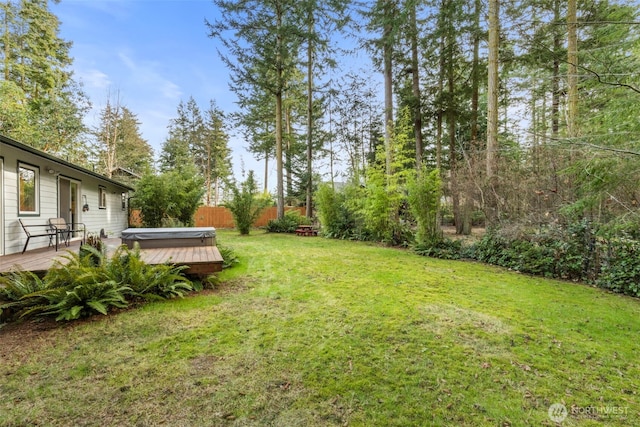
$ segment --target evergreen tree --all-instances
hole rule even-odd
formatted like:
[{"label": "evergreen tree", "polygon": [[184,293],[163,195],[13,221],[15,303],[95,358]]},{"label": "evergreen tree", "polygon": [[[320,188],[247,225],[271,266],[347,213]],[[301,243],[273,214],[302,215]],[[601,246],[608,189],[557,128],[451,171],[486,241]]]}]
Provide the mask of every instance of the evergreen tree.
[{"label": "evergreen tree", "polygon": [[70,68],[72,60],[69,54],[71,43],[63,40],[58,36],[60,23],[57,17],[48,10],[48,0],[3,1],[0,8],[2,22],[0,38],[0,72],[5,81],[11,81],[20,89],[24,97],[21,101],[27,108],[21,112],[25,115],[19,121],[29,121],[28,129],[22,126],[12,129],[12,135],[37,148],[72,159],[81,156],[78,152],[81,148],[81,135],[86,130],[81,120],[89,106],[84,94],[73,80]]},{"label": "evergreen tree", "polygon": [[283,159],[284,137],[283,129],[285,114],[283,103],[286,89],[297,69],[299,50],[304,37],[301,14],[305,11],[300,8],[298,2],[293,0],[275,0],[271,2],[265,2],[254,0],[213,0],[224,18],[213,23],[207,22],[211,37],[219,38],[228,52],[220,56],[231,71],[232,90],[237,93],[246,92],[248,88],[254,88],[271,96],[275,105],[275,150],[277,181],[277,216],[281,219],[284,215],[284,166]]},{"label": "evergreen tree", "polygon": [[201,112],[194,99],[191,96],[187,103],[180,101],[177,110],[177,117],[172,119],[168,128],[170,134],[163,145],[160,157],[160,167],[161,171],[174,170],[179,170],[185,167],[195,166],[203,177],[201,166],[204,156],[197,157],[195,154],[204,144],[205,133],[204,122]]},{"label": "evergreen tree", "polygon": [[264,191],[268,192],[269,159],[275,158],[275,123],[273,119],[275,115],[274,107],[271,101],[272,97],[263,92],[257,92],[253,90],[247,93],[239,93],[238,95],[241,111],[234,115],[235,121],[237,125],[241,130],[248,144],[247,149],[254,155],[257,160],[264,160]]},{"label": "evergreen tree", "polygon": [[151,170],[153,159],[153,151],[147,141],[142,138],[139,128],[140,124],[136,116],[126,107],[121,105],[117,98],[114,104],[110,99],[100,113],[100,122],[94,133],[96,140],[96,150],[101,165],[100,170],[106,177],[112,177],[118,168],[122,168],[141,176]]},{"label": "evergreen tree", "polygon": [[[196,153],[196,158],[200,159],[201,169],[205,178],[206,194],[206,205],[213,204],[217,206],[219,202],[222,183],[226,181],[232,172],[231,157],[230,149],[228,145],[229,137],[226,131],[226,118],[223,112],[217,107],[216,102],[212,100],[209,108],[205,113],[203,146]],[[212,197],[211,191],[214,192]]]}]

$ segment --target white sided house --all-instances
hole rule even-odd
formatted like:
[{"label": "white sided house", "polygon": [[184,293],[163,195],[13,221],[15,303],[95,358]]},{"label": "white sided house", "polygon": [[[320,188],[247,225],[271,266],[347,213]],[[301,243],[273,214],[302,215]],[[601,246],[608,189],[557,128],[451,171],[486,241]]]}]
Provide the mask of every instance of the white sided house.
[{"label": "white sided house", "polygon": [[[51,218],[64,218],[68,224],[83,223],[87,233],[99,234],[102,230],[109,236],[118,236],[128,225],[128,200],[133,188],[89,170],[48,154],[4,136],[0,136],[0,256],[22,252],[27,236],[21,225],[20,220],[26,225],[35,226],[45,226]],[[31,237],[27,250],[49,246],[50,242],[47,236]],[[75,233],[71,238],[80,239],[83,233]]]}]

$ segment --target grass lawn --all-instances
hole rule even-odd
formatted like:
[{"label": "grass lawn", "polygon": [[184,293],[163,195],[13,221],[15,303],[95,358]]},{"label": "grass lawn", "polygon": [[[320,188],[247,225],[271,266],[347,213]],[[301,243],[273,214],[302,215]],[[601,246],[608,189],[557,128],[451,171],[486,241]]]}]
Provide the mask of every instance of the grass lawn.
[{"label": "grass lawn", "polygon": [[[0,425],[144,425],[403,426],[601,426],[637,426],[640,422],[639,386],[640,382],[640,301],[581,285],[530,277],[475,263],[443,261],[416,256],[406,251],[353,242],[256,233],[244,238],[223,230],[218,239],[238,253],[242,264],[223,272],[216,290],[68,325],[30,324],[0,328]],[[560,425],[549,419],[548,408],[554,403],[564,403],[569,415]]]}]

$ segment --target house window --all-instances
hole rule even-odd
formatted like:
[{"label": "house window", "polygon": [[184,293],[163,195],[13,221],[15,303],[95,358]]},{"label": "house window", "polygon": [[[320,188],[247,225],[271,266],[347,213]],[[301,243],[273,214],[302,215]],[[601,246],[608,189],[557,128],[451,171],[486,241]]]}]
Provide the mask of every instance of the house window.
[{"label": "house window", "polygon": [[18,174],[19,214],[32,215],[38,214],[39,184],[39,169],[36,167],[20,163],[18,166]]},{"label": "house window", "polygon": [[99,209],[106,209],[107,205],[107,192],[105,187],[100,186],[99,189]]},{"label": "house window", "polygon": [[128,194],[123,192],[122,194],[121,192],[121,202],[122,210],[125,211],[126,209],[127,195]]}]

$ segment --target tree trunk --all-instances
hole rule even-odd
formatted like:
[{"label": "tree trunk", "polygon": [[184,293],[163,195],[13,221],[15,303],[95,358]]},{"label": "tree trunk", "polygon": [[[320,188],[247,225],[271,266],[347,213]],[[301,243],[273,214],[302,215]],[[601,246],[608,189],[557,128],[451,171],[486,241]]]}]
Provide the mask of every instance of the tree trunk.
[{"label": "tree trunk", "polygon": [[[283,131],[282,127],[283,123],[283,91],[281,85],[275,96],[276,104],[276,124],[275,129],[276,135],[276,158],[277,180],[277,219],[284,219],[284,188],[283,165]],[[282,35],[277,35],[277,54],[276,56],[277,78],[278,83],[283,81],[283,59],[280,52],[282,51]],[[279,11],[277,18],[277,28],[282,28],[282,16]]]},{"label": "tree trunk", "polygon": [[276,95],[276,124],[275,128],[276,134],[276,158],[277,180],[277,218],[280,219],[284,217],[284,202],[285,204],[284,196],[283,151],[283,138],[282,121],[283,117],[282,110],[282,94],[280,93]]},{"label": "tree trunk", "polygon": [[286,206],[292,206],[293,182],[292,162],[293,152],[293,148],[292,143],[293,139],[291,119],[291,108],[285,108],[284,116],[285,118],[286,144],[285,160],[286,182]]},{"label": "tree trunk", "polygon": [[481,33],[480,22],[480,17],[482,4],[481,0],[475,0],[473,45],[472,73],[471,80],[472,78],[471,113],[471,126],[470,133],[472,153],[478,150],[478,120],[479,98],[479,81],[480,77],[479,56],[480,37]]},{"label": "tree trunk", "polygon": [[499,38],[499,0],[489,0],[489,10],[488,77],[487,124],[486,167],[486,175],[488,187],[486,194],[486,207],[487,219],[490,224],[497,220],[497,203],[495,179],[496,165],[496,158],[498,147],[498,107],[499,83],[498,60]]},{"label": "tree trunk", "polygon": [[578,81],[577,74],[578,57],[577,34],[577,0],[568,0],[567,20],[568,30],[568,74],[567,78],[568,86],[568,110],[567,115],[568,137],[573,138],[578,135],[576,122],[578,111],[578,90],[577,85]]},{"label": "tree trunk", "polygon": [[[455,89],[453,59],[450,54],[447,66],[447,80],[448,84],[447,109],[447,119],[449,138],[449,156],[450,184],[452,200],[452,207],[456,234],[461,234],[463,223],[460,210],[460,188],[458,180],[458,166],[457,157],[458,151],[456,145],[456,120]],[[448,39],[448,43],[450,46],[454,43],[452,39]]]},{"label": "tree trunk", "polygon": [[[306,187],[306,217],[310,219],[312,216],[312,171],[313,149],[312,145],[313,119],[313,44],[310,38],[307,54],[307,133],[306,168],[307,172]],[[313,18],[309,25],[310,35],[313,28]]]},{"label": "tree trunk", "polygon": [[393,133],[393,81],[392,68],[393,42],[392,38],[393,30],[392,25],[389,21],[393,15],[393,9],[391,0],[385,2],[387,21],[384,26],[383,36],[384,76],[384,91],[385,113],[385,146],[386,172],[389,177],[392,173],[392,154],[391,149]]},{"label": "tree trunk", "polygon": [[[559,53],[562,47],[561,44],[561,39],[558,25],[554,26],[553,45],[553,64],[552,87],[552,106],[551,111],[552,133],[552,137],[557,137],[559,130],[559,116],[560,94],[560,60]],[[553,5],[554,9],[554,22],[559,23],[560,19],[560,0],[555,0]]]},{"label": "tree trunk", "polygon": [[472,215],[474,207],[475,181],[478,177],[477,162],[480,150],[478,138],[479,96],[480,75],[479,52],[481,32],[480,23],[480,17],[482,10],[482,4],[481,0],[475,0],[474,9],[473,50],[471,84],[472,88],[471,101],[470,147],[467,162],[468,172],[464,179],[464,197],[461,215],[462,219],[462,227],[460,231],[462,235],[470,235],[472,230]]},{"label": "tree trunk", "polygon": [[9,82],[10,78],[10,60],[11,56],[10,54],[11,50],[10,25],[10,13],[11,5],[7,2],[1,7],[5,8],[4,21],[4,80]]},{"label": "tree trunk", "polygon": [[440,55],[438,81],[438,98],[440,99],[439,104],[437,107],[436,128],[436,168],[441,170],[442,154],[443,117],[442,101],[444,90],[445,68],[445,45],[444,19],[442,16],[446,6],[446,0],[443,0],[441,6],[440,29],[441,33],[440,38]]},{"label": "tree trunk", "polygon": [[211,177],[211,149],[210,144],[207,144],[207,158],[206,160],[207,164],[206,169],[206,184],[207,188],[206,203],[207,206],[211,206],[212,192],[212,187],[213,185]]},{"label": "tree trunk", "polygon": [[417,5],[414,3],[411,8],[410,13],[411,38],[412,89],[414,101],[414,127],[416,170],[419,174],[422,170],[423,158],[422,116],[420,82],[417,33],[418,35],[416,12]]},{"label": "tree trunk", "polygon": [[268,178],[269,172],[268,174],[269,156],[268,150],[267,148],[265,155],[264,175],[264,193],[268,193]]}]

